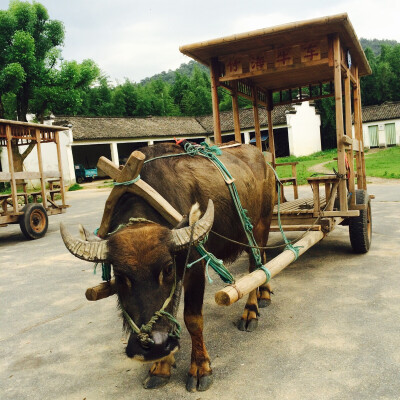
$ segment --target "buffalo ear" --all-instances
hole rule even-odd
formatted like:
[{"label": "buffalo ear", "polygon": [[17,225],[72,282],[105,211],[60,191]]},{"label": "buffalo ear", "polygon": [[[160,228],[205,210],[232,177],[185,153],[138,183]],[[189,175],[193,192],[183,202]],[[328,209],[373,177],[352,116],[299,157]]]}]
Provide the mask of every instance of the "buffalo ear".
[{"label": "buffalo ear", "polygon": [[189,226],[191,226],[200,219],[201,215],[200,206],[198,202],[196,202],[196,203],[192,205],[189,215]]},{"label": "buffalo ear", "polygon": [[[173,251],[179,251],[184,249],[188,247],[192,238],[194,245],[204,239],[211,229],[213,224],[214,218],[214,205],[211,198],[208,203],[207,209],[203,216],[193,225],[178,229],[174,229],[171,231],[173,242]],[[192,206],[193,213],[191,212],[193,219],[195,219],[198,212],[194,210]],[[189,219],[190,221],[190,214]]]}]

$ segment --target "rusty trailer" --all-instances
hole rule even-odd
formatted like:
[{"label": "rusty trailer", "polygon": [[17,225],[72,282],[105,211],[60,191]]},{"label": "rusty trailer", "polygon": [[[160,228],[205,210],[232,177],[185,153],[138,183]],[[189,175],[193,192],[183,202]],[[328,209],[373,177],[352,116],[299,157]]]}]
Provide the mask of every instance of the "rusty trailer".
[{"label": "rusty trailer", "polygon": [[[48,227],[48,216],[63,213],[68,206],[66,206],[59,136],[59,132],[69,128],[22,122],[0,119],[0,147],[7,152],[8,164],[8,172],[0,172],[0,182],[9,183],[10,193],[0,193],[0,228],[12,224],[19,224],[22,232],[29,239],[36,239],[45,235]],[[16,171],[14,165],[15,152],[18,152],[21,146],[36,148],[38,171]],[[58,167],[57,171],[44,171],[42,155],[42,145],[53,142],[57,153]],[[32,180],[40,181],[40,190],[34,191],[28,191],[28,183]]]}]

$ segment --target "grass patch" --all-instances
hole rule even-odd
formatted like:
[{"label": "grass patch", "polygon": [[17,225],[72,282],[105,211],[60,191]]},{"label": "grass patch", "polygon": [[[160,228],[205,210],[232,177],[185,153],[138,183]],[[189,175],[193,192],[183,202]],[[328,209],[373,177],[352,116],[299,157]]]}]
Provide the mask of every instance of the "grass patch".
[{"label": "grass patch", "polygon": [[[365,152],[366,176],[377,177],[392,179],[400,179],[400,146],[397,146],[370,152],[367,148]],[[326,151],[315,153],[309,156],[301,157],[287,157],[277,158],[277,163],[298,161],[297,169],[298,185],[307,184],[306,178],[311,176],[314,172],[307,170],[313,166],[322,163],[327,162],[324,167],[332,171],[334,167],[338,171],[337,161],[332,159],[338,156],[336,149],[332,149]],[[292,176],[291,166],[277,167],[278,176],[283,178]],[[355,159],[354,161],[354,167],[356,171]]]},{"label": "grass patch", "polygon": [[[307,170],[311,167],[318,164],[334,160],[332,159],[338,155],[336,149],[330,149],[328,150],[319,152],[312,154],[308,156],[296,157],[293,156],[277,158],[277,163],[290,162],[296,161],[300,163],[296,166],[297,170],[297,179],[299,185],[306,184],[307,182],[307,178],[314,174],[314,172]],[[277,168],[277,172],[279,176],[283,178],[292,176],[291,166],[282,166]]]},{"label": "grass patch", "polygon": [[97,188],[101,189],[104,188],[113,188],[114,186],[114,182],[112,181],[104,181],[102,185],[97,186]]},{"label": "grass patch", "polygon": [[80,185],[76,183],[75,183],[69,187],[68,190],[69,191],[75,191],[83,189],[84,188]]},{"label": "grass patch", "polygon": [[379,177],[383,178],[394,179],[400,179],[400,147],[396,146],[380,150],[376,152],[370,153],[365,155],[366,172],[367,176]]}]

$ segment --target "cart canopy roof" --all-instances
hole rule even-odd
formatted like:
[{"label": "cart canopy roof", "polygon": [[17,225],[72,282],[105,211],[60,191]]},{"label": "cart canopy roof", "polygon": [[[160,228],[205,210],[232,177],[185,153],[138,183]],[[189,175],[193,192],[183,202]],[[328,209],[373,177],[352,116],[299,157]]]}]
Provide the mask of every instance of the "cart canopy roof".
[{"label": "cart canopy roof", "polygon": [[210,67],[213,59],[219,62],[221,71],[220,82],[239,79],[250,79],[260,90],[279,90],[297,86],[314,84],[320,82],[330,82],[333,78],[333,70],[332,38],[338,34],[343,52],[343,57],[349,65],[358,66],[358,76],[371,75],[371,70],[362,48],[347,14],[342,14],[277,26],[187,45],[180,47],[180,51],[205,65]]}]

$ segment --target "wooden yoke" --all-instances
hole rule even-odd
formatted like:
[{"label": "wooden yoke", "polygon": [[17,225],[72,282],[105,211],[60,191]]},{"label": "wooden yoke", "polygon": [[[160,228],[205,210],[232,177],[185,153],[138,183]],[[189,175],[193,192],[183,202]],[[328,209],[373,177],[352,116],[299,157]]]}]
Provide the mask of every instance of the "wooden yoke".
[{"label": "wooden yoke", "polygon": [[[105,157],[100,157],[97,167],[103,171],[118,183],[122,183],[132,181],[139,177],[137,181],[128,185],[118,185],[113,188],[106,202],[101,224],[98,233],[99,237],[104,238],[108,235],[112,215],[116,205],[120,197],[127,192],[133,193],[141,197],[145,200],[155,209],[170,223],[174,226],[181,221],[183,217],[173,206],[148,184],[140,179],[139,175],[145,159],[145,155],[139,151],[133,151],[122,171],[113,163]],[[94,287],[87,289],[85,294],[88,301],[96,301],[110,296],[116,293],[115,286],[115,280],[113,279],[109,282],[104,282]]]},{"label": "wooden yoke", "polygon": [[[153,207],[169,222],[174,226],[181,221],[182,216],[178,211],[173,208],[171,204],[149,185],[139,178],[136,182],[129,185],[118,185],[113,188],[106,202],[103,216],[98,233],[98,237],[105,238],[108,233],[112,215],[119,198],[126,192],[133,193],[141,197],[145,200]],[[103,171],[118,183],[128,182],[136,179],[139,175],[145,159],[145,155],[139,151],[134,151],[131,154],[124,168],[121,170],[113,163],[105,157],[100,157],[97,167]]]}]

